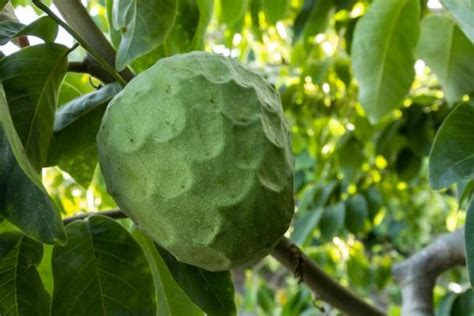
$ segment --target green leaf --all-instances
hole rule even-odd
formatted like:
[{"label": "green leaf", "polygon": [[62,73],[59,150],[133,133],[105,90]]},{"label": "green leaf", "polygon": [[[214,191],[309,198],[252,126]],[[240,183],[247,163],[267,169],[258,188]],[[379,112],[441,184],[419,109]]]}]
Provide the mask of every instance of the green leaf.
[{"label": "green leaf", "polygon": [[44,287],[37,269],[43,255],[43,249],[41,244],[18,233],[5,233],[0,235],[0,315],[20,316],[25,315],[38,316],[49,315],[50,298]]},{"label": "green leaf", "polygon": [[319,227],[321,232],[321,235],[324,240],[329,240],[336,235],[339,231],[344,225],[346,213],[346,208],[344,202],[339,202],[328,207],[324,210],[323,214],[319,223]]},{"label": "green leaf", "polygon": [[474,4],[473,0],[441,0],[441,2],[448,10],[457,22],[460,27],[469,39],[474,43]]},{"label": "green leaf", "polygon": [[157,316],[172,316],[176,315],[197,316],[203,315],[202,311],[197,307],[183,291],[173,278],[169,270],[154,244],[150,239],[141,233],[138,229],[133,229],[132,234],[144,251],[150,265],[156,290]]},{"label": "green leaf", "polygon": [[317,0],[316,4],[313,9],[305,26],[304,31],[304,38],[307,38],[311,36],[314,36],[320,33],[324,33],[328,25],[334,6],[332,1],[324,0]]},{"label": "green leaf", "polygon": [[59,88],[67,68],[67,61],[68,47],[56,44],[42,44],[25,48],[4,58],[0,64],[0,70],[13,122],[31,162],[37,170],[44,165],[53,129],[54,116]]},{"label": "green leaf", "polygon": [[370,120],[375,122],[398,106],[408,92],[414,77],[415,50],[419,34],[419,24],[420,6],[419,1],[407,0],[375,0],[367,12],[357,23],[352,44],[352,63],[355,76],[359,83],[359,99]]},{"label": "green leaf", "polygon": [[465,229],[465,237],[464,235],[465,243],[466,259],[470,280],[472,286],[474,286],[474,199],[472,199],[469,207],[466,214]]},{"label": "green leaf", "polygon": [[218,0],[220,4],[220,7],[218,7],[218,14],[220,22],[227,25],[231,25],[238,21],[244,14],[249,4],[249,0]]},{"label": "green leaf", "polygon": [[435,138],[430,156],[429,169],[430,180],[431,186],[435,189],[440,189],[460,181],[474,178],[474,101],[460,104],[452,110],[441,126]]},{"label": "green leaf", "polygon": [[345,201],[346,206],[345,225],[350,232],[356,234],[364,230],[365,221],[369,215],[368,204],[365,198],[361,195],[356,195]]},{"label": "green leaf", "polygon": [[66,241],[66,237],[62,221],[56,209],[54,204],[43,187],[40,178],[30,163],[12,122],[3,87],[0,82],[0,151],[2,154],[0,156],[0,214],[23,231],[28,236],[44,243],[62,243]]},{"label": "green leaf", "polygon": [[69,72],[65,76],[60,88],[58,99],[58,104],[60,107],[71,101],[76,98],[80,97],[85,94],[95,91],[95,89],[92,85],[88,79],[90,77],[86,74]]},{"label": "green leaf", "polygon": [[23,24],[15,21],[4,21],[0,22],[0,45],[4,45],[9,41],[13,39],[21,36],[30,35],[38,37],[42,39],[46,42],[53,42],[57,36],[58,30],[58,26],[49,16],[45,16],[40,18],[28,25]]},{"label": "green leaf", "polygon": [[326,204],[334,190],[336,182],[332,182],[327,185],[319,185],[312,188],[306,192],[298,206],[299,211],[295,221],[293,234],[292,234],[290,239],[296,244],[301,245],[308,241],[315,227],[317,227],[324,212],[324,205]]},{"label": "green leaf", "polygon": [[474,311],[474,294],[472,289],[468,289],[468,290],[458,295],[454,301],[452,307],[450,316],[451,315],[455,316],[460,315],[472,315]]},{"label": "green leaf", "polygon": [[460,181],[457,185],[456,195],[457,197],[459,207],[463,207],[463,206],[465,202],[469,202],[469,200],[473,195],[474,197],[474,180],[463,180],[465,181]]},{"label": "green leaf", "polygon": [[142,72],[154,64],[160,58],[187,52],[194,50],[199,50],[203,48],[203,39],[212,14],[213,0],[178,0],[178,13],[173,27],[168,37],[164,40],[162,44],[151,52],[138,59],[132,64],[134,69],[138,72]]},{"label": "green leaf", "polygon": [[286,17],[287,14],[290,8],[290,1],[288,0],[263,0],[262,2],[262,6],[265,13],[267,19],[270,23],[275,24],[279,21]]},{"label": "green leaf", "polygon": [[364,144],[355,137],[351,135],[350,137],[346,139],[341,143],[337,152],[339,159],[339,164],[342,171],[344,175],[344,179],[347,183],[351,182],[359,171],[363,164],[365,160],[364,149]]},{"label": "green leaf", "polygon": [[51,315],[152,315],[156,314],[155,290],[153,284],[152,274],[146,258],[141,248],[129,233],[119,224],[109,218],[101,216],[94,216],[86,220],[77,220],[66,227],[69,238],[67,245],[63,247],[55,247],[53,251],[53,262],[54,291]]},{"label": "green leaf", "polygon": [[87,188],[93,176],[97,161],[96,135],[99,129],[102,117],[108,103],[112,97],[120,91],[120,85],[115,83],[107,85],[96,91],[75,99],[59,109],[56,114],[55,121],[53,138],[50,145],[47,164],[50,165],[57,165],[62,169],[70,174],[78,183]]},{"label": "green leaf", "polygon": [[232,315],[236,315],[236,308],[234,300],[234,289],[231,277],[230,272],[211,272],[189,265],[177,261],[174,256],[162,248],[157,246],[160,254],[164,260],[173,277],[183,290],[206,314],[211,316],[215,315],[223,316]]},{"label": "green leaf", "polygon": [[419,57],[424,60],[436,75],[443,87],[447,100],[451,102],[460,101],[463,95],[474,91],[474,64],[472,61],[474,57],[474,46],[469,40],[449,17],[440,15],[428,15],[423,19],[421,36],[418,48]]},{"label": "green leaf", "polygon": [[315,7],[318,0],[304,0],[303,6],[298,14],[295,19],[293,27],[293,42],[296,42],[299,38],[303,32]]},{"label": "green leaf", "polygon": [[137,58],[146,54],[161,44],[172,28],[177,14],[177,0],[163,0],[159,1],[151,0],[135,0],[131,1],[121,0],[115,0],[113,3],[113,27],[117,30],[121,30],[122,36],[116,58],[116,66],[118,70],[122,70],[130,63]]}]

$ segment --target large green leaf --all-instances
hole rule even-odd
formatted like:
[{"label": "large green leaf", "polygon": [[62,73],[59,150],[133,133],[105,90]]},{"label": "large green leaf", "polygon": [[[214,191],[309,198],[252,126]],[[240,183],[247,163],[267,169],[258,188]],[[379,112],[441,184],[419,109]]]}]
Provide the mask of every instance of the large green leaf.
[{"label": "large green leaf", "polygon": [[0,197],[0,214],[23,231],[26,235],[45,243],[60,243],[65,242],[66,237],[63,225],[60,217],[52,201],[43,187],[40,178],[30,163],[12,122],[3,87],[0,82]]},{"label": "large green leaf", "polygon": [[213,0],[178,0],[178,13],[173,27],[168,37],[164,40],[162,44],[151,52],[136,60],[132,65],[137,72],[142,72],[154,64],[159,58],[170,56],[195,50],[199,50],[203,48],[203,39],[212,14],[213,4]]},{"label": "large green leaf", "polygon": [[474,92],[474,46],[469,40],[449,17],[440,15],[430,15],[423,18],[421,36],[418,48],[419,57],[424,60],[427,64],[438,77],[443,87],[448,101],[460,101],[463,95]]},{"label": "large green leaf", "polygon": [[450,113],[441,126],[435,138],[430,157],[429,169],[431,186],[435,189],[446,187],[456,182],[474,178],[474,101],[470,101],[459,105]]},{"label": "large green leaf", "polygon": [[133,229],[132,234],[139,243],[144,251],[150,265],[156,290],[157,312],[156,316],[172,316],[176,315],[197,316],[203,315],[202,311],[197,307],[183,291],[173,278],[169,270],[154,244],[150,239],[141,233],[138,229]]},{"label": "large green leaf", "polygon": [[236,309],[234,299],[234,289],[231,277],[230,272],[211,272],[189,265],[177,261],[174,256],[162,248],[157,247],[161,256],[164,260],[174,279],[191,299],[208,315],[213,316],[219,316],[236,315]]},{"label": "large green leaf", "polygon": [[58,90],[67,68],[67,61],[68,47],[56,44],[42,44],[23,49],[4,58],[0,64],[0,70],[13,122],[31,162],[36,169],[42,168],[45,162],[52,133]]},{"label": "large green leaf", "polygon": [[49,315],[50,298],[44,287],[38,272],[37,267],[40,262],[43,255],[43,249],[41,244],[18,233],[13,232],[0,234],[0,315],[19,316],[25,315],[38,316]]},{"label": "large green leaf", "polygon": [[415,50],[419,35],[419,24],[420,6],[419,1],[407,0],[375,0],[368,11],[358,22],[356,26],[352,46],[352,63],[355,76],[359,84],[359,99],[370,120],[375,122],[398,106],[409,91],[414,75]]},{"label": "large green leaf", "polygon": [[148,262],[140,246],[126,230],[112,219],[101,216],[94,216],[86,220],[77,220],[66,227],[69,238],[66,247],[55,247],[53,251],[53,267],[54,289],[51,315],[155,315],[156,311],[155,292],[152,275]]},{"label": "large green leaf", "polygon": [[103,114],[109,101],[121,88],[119,84],[109,84],[98,90],[73,100],[59,109],[56,114],[53,138],[50,145],[47,164],[50,165],[57,165],[62,169],[68,172],[78,183],[87,188],[93,176],[97,161],[96,135],[99,129]]},{"label": "large green leaf", "polygon": [[474,42],[474,0],[441,0],[441,3],[445,6],[455,19],[460,27],[469,39]]},{"label": "large green leaf", "polygon": [[45,16],[40,18],[28,25],[23,24],[15,21],[6,21],[0,22],[0,45],[4,45],[9,41],[14,38],[27,35],[32,35],[40,38],[47,42],[53,42],[57,35],[58,31],[58,26],[49,16]]},{"label": "large green leaf", "polygon": [[122,35],[121,41],[117,52],[116,63],[117,70],[122,70],[130,63],[137,58],[144,55],[161,44],[166,37],[173,26],[176,17],[177,9],[177,0],[163,0],[159,1],[151,0],[115,0],[113,3],[112,24],[115,29],[121,31]]}]

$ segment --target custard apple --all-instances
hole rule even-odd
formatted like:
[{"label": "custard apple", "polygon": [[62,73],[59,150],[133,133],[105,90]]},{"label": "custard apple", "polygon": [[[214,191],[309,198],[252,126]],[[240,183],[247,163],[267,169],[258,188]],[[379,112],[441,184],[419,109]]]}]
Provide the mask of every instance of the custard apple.
[{"label": "custard apple", "polygon": [[277,91],[260,76],[232,59],[204,52],[194,52],[161,59],[153,66],[133,79],[110,103],[104,116],[97,138],[100,164],[108,190],[120,208],[152,239],[174,255],[179,261],[213,271],[227,270],[242,264],[255,262],[268,254],[288,229],[294,210],[293,185],[293,160],[288,129]]}]

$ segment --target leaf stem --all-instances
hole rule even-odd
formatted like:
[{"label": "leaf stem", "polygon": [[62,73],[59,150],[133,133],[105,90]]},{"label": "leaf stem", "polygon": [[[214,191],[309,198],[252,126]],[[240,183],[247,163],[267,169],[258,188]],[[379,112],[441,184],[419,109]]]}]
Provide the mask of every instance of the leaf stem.
[{"label": "leaf stem", "polygon": [[41,0],[33,0],[33,2],[38,8],[44,12],[49,16],[57,23],[67,31],[80,45],[86,49],[98,64],[106,70],[108,74],[123,86],[125,86],[127,83],[117,71],[92,47],[77,33],[66,23],[53,12],[49,8],[48,6],[41,2]]}]

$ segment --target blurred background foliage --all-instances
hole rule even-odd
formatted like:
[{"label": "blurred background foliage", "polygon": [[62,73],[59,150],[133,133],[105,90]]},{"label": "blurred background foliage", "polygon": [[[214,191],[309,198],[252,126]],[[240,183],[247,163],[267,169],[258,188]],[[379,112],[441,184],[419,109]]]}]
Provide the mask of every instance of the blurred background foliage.
[{"label": "blurred background foliage", "polygon": [[[420,249],[440,233],[454,230],[464,224],[465,206],[459,200],[460,191],[454,187],[440,192],[430,189],[428,178],[428,156],[435,133],[453,105],[446,100],[439,81],[421,59],[415,63],[416,78],[402,106],[375,125],[370,123],[357,99],[358,88],[351,67],[351,46],[355,24],[365,13],[371,1],[343,0],[290,0],[200,1],[180,0],[177,20],[164,44],[131,64],[135,71],[140,72],[161,57],[186,51],[192,46],[238,59],[266,77],[280,92],[283,105],[291,128],[295,161],[295,192],[297,203],[296,217],[287,235],[327,272],[359,294],[387,308],[390,315],[400,315],[400,293],[391,276],[392,265]],[[324,308],[331,315],[330,307],[314,299],[312,293],[292,278],[272,259],[268,258],[251,268],[236,271],[234,275],[238,292],[237,305],[243,315],[316,315]],[[81,212],[105,210],[116,207],[106,190],[100,171],[93,160],[94,171],[79,183],[74,175],[55,167],[43,169],[43,182],[65,217]],[[439,313],[448,304],[452,304],[469,285],[465,269],[455,269],[443,275],[434,292]],[[58,104],[63,105],[74,98],[95,89],[100,83],[88,75],[68,73],[61,88]],[[108,22],[108,3],[104,0],[84,1],[97,24],[116,43],[115,35]],[[34,10],[26,0],[14,1],[18,18],[23,22],[34,20],[39,12]],[[423,16],[431,12],[444,13],[438,1],[421,1]],[[71,55],[79,61],[84,57],[84,51],[78,48]],[[60,32],[59,40],[69,44],[73,39]],[[207,31],[203,32],[207,18],[210,19]]]}]

